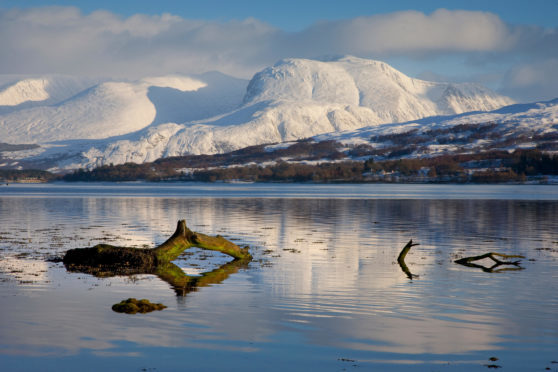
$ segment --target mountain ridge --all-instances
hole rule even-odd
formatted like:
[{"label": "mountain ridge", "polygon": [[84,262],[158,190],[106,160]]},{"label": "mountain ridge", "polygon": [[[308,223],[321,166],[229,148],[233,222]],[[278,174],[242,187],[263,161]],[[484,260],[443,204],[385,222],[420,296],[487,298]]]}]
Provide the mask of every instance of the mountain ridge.
[{"label": "mountain ridge", "polygon": [[299,59],[285,59],[257,73],[249,82],[227,77],[196,76],[174,76],[146,78],[135,81],[105,81],[89,87],[89,92],[84,91],[56,106],[35,106],[0,113],[0,136],[6,143],[39,143],[42,148],[3,155],[12,160],[40,160],[58,170],[100,166],[104,164],[152,161],[156,158],[186,154],[208,154],[228,152],[252,145],[281,142],[396,122],[405,122],[431,116],[457,114],[467,111],[487,111],[509,104],[511,100],[476,84],[458,84],[429,82],[409,77],[383,62],[346,56],[326,61]]}]

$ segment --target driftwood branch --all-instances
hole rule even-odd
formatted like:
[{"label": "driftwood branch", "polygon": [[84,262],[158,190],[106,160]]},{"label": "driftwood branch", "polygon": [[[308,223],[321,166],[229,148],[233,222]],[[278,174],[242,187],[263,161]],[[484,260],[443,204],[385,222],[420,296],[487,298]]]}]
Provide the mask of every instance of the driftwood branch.
[{"label": "driftwood branch", "polygon": [[[524,269],[520,266],[520,260],[514,261],[503,261],[497,258],[498,257],[507,259],[516,258],[525,258],[524,256],[518,255],[508,255],[502,254],[495,252],[489,252],[481,255],[465,257],[454,261],[455,263],[470,267],[473,267],[481,269],[486,272],[497,272],[515,270],[520,270]],[[477,261],[482,260],[488,258],[494,261],[494,265],[488,267],[473,262]],[[509,265],[516,266],[513,268],[503,268],[497,269],[503,265]]]},{"label": "driftwood branch", "polygon": [[414,246],[421,245],[418,243],[413,243],[411,239],[404,247],[401,251],[397,259],[398,262],[402,270],[407,276],[410,280],[411,279],[418,277],[418,275],[412,274],[408,268],[404,260],[406,256],[410,249]]},{"label": "driftwood branch", "polygon": [[[151,249],[145,249],[126,247],[118,247],[104,244],[100,244],[90,248],[81,248],[68,250],[63,259],[64,266],[70,271],[87,273],[99,277],[107,277],[121,275],[153,274],[170,284],[175,290],[177,294],[183,296],[201,286],[222,282],[231,274],[246,266],[252,259],[247,247],[242,248],[220,236],[213,237],[192,231],[187,227],[185,221],[181,219],[178,223],[175,233],[166,241],[158,247]],[[195,247],[222,252],[235,259],[210,272],[204,273],[200,276],[188,276],[179,267],[172,263],[182,252],[191,247]]]}]

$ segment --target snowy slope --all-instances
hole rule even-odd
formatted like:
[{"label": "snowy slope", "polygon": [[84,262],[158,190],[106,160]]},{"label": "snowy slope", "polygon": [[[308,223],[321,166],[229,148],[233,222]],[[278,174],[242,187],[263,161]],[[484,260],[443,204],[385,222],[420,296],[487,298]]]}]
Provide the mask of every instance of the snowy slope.
[{"label": "snowy slope", "polygon": [[[148,99],[148,91],[150,87],[157,86],[185,91],[196,90],[206,85],[203,82],[186,77],[170,76],[169,77],[147,78],[137,82],[104,82],[93,86],[62,102],[52,105],[46,105],[16,110],[0,116],[0,138],[8,139],[12,143],[40,143],[64,140],[107,138],[137,131],[151,124],[156,116],[156,110],[154,104]],[[42,86],[40,80],[36,78],[31,85],[17,84],[11,87],[28,88],[25,95],[21,93],[21,89],[14,90],[6,89],[5,94],[14,93],[10,98],[30,97],[33,93],[36,99],[40,96]]]},{"label": "snowy slope", "polygon": [[0,136],[16,143],[36,143],[75,139],[106,138],[127,133],[138,130],[150,124],[155,116],[155,109],[146,96],[147,88],[126,83],[107,82],[93,87],[72,99],[58,105],[36,107],[11,113],[0,119]]},{"label": "snowy slope", "polygon": [[[372,155],[382,158],[391,158],[390,151],[401,149],[401,142],[391,142],[390,135],[399,134],[404,148],[411,150],[394,157],[417,157],[456,153],[476,153],[498,149],[511,150],[518,148],[539,148],[548,151],[558,151],[558,99],[547,102],[511,105],[491,112],[477,113],[467,113],[456,115],[432,117],[410,122],[381,124],[348,131],[323,134],[313,137],[314,141],[334,140],[345,144],[348,150],[364,144],[370,151],[366,158]],[[188,126],[173,124],[165,124],[151,127],[138,134],[109,143],[104,141],[71,144],[63,151],[66,155],[73,151],[74,156],[58,161],[56,169],[73,169],[77,167],[93,167],[109,163],[117,164],[132,161],[153,161],[161,157],[179,155],[178,150],[190,147],[200,148],[200,144],[205,144],[207,152],[215,151],[226,152],[230,150],[226,145],[232,146],[231,138],[242,138],[245,142],[235,141],[234,145],[241,147],[251,144],[261,136],[261,126],[256,125],[248,129],[246,125],[226,127],[213,127],[199,124]],[[55,147],[46,150],[42,155],[54,156],[61,150]],[[209,147],[219,143],[222,147]]]},{"label": "snowy slope", "polygon": [[100,83],[101,79],[85,78],[80,78],[69,76],[59,75],[55,75],[36,77],[21,77],[6,75],[0,75],[0,114],[7,113],[35,106],[42,106],[56,104],[75,95],[81,91]]},{"label": "snowy slope", "polygon": [[[479,85],[465,84],[434,83],[410,78],[384,63],[351,57],[327,61],[287,59],[256,74],[246,87],[247,82],[216,73],[194,77],[174,76],[148,78],[133,82],[103,82],[57,104],[20,109],[0,114],[0,142],[43,144],[42,150],[27,153],[9,154],[11,158],[46,157],[61,167],[68,168],[83,166],[91,167],[109,163],[143,162],[162,157],[186,154],[209,154],[226,152],[257,144],[289,141],[332,132],[348,131],[381,124],[414,120],[435,115],[448,115],[471,111],[492,110],[511,103],[509,98],[498,95]],[[40,83],[35,82],[32,90],[23,83],[17,88],[5,89],[7,102],[44,98]]]},{"label": "snowy slope", "polygon": [[514,104],[489,112],[473,112],[458,115],[431,117],[404,123],[394,123],[371,127],[365,127],[357,130],[326,134],[314,137],[317,141],[328,140],[337,140],[348,143],[352,141],[356,143],[361,140],[368,141],[372,136],[407,132],[416,129],[420,132],[433,129],[450,128],[462,124],[496,124],[502,128],[509,128],[517,132],[528,131],[539,134],[558,132],[558,98],[550,101],[525,104]]},{"label": "snowy slope", "polygon": [[182,123],[205,119],[211,117],[224,114],[238,108],[242,102],[242,98],[246,90],[247,81],[231,77],[218,72],[210,72],[204,74],[192,76],[193,79],[203,82],[204,86],[196,90],[178,89],[171,87],[166,87],[161,84],[154,84],[149,88],[148,97],[155,106],[157,111],[156,117],[153,124],[172,123]]},{"label": "snowy slope", "polygon": [[[297,139],[293,136],[283,136],[271,125],[267,125],[265,115],[272,115],[267,111],[261,118],[248,124],[219,127],[204,125],[192,125],[186,126],[171,124],[152,127],[146,133],[142,133],[139,138],[118,140],[105,147],[95,146],[82,154],[85,160],[84,165],[97,166],[110,162],[117,164],[128,162],[137,162],[152,161],[161,157],[176,156],[186,153],[223,153],[256,144],[280,142]],[[457,115],[432,117],[404,123],[377,124],[353,130],[333,132],[315,136],[315,141],[333,140],[352,145],[367,144],[384,148],[384,143],[374,143],[369,140],[373,137],[397,133],[416,132],[413,136],[419,137],[425,132],[454,127],[460,124],[477,124],[482,125],[490,123],[496,125],[491,130],[493,140],[487,141],[481,138],[461,147],[473,149],[478,148],[479,142],[489,142],[497,147],[499,140],[524,136],[531,137],[535,135],[542,136],[552,133],[558,134],[558,100],[541,103],[512,105],[491,112],[475,113],[466,113]],[[421,146],[432,153],[439,151],[453,151],[457,149],[456,145],[439,146],[435,141],[431,144],[422,142]],[[309,110],[316,115],[320,115],[319,107],[309,107],[305,105],[298,108],[300,115],[309,114],[303,110]],[[523,147],[529,147],[530,143],[517,143]],[[296,108],[290,107],[291,113],[297,112]],[[262,138],[270,139],[263,143]]]},{"label": "snowy slope", "polygon": [[366,145],[377,150],[382,149],[397,148],[398,143],[394,143],[391,139],[394,134],[398,134],[398,141],[404,142],[405,147],[409,150],[405,156],[409,157],[429,155],[440,153],[474,153],[498,149],[503,150],[512,150],[518,148],[537,148],[548,151],[558,151],[558,98],[550,101],[527,104],[517,104],[504,107],[490,112],[474,113],[465,113],[460,115],[432,117],[404,123],[385,124],[377,126],[366,127],[351,131],[326,134],[314,137],[315,141],[335,140],[351,147],[358,145]]},{"label": "snowy slope", "polygon": [[0,91],[0,106],[15,106],[30,101],[46,101],[50,96],[47,91],[48,81],[47,79],[25,79],[9,85]]},{"label": "snowy slope", "polygon": [[[262,102],[241,108],[223,117],[216,119],[208,124],[196,123],[178,125],[169,123],[153,126],[110,143],[97,144],[82,153],[81,165],[89,167],[111,163],[118,164],[129,162],[139,163],[154,160],[161,157],[176,156],[187,154],[211,154],[228,152],[256,144],[280,142],[304,138],[319,134],[358,128],[367,123],[373,125],[375,116],[367,109],[356,106],[348,108],[341,105],[328,105]],[[72,168],[77,164],[71,164],[66,166]]]}]

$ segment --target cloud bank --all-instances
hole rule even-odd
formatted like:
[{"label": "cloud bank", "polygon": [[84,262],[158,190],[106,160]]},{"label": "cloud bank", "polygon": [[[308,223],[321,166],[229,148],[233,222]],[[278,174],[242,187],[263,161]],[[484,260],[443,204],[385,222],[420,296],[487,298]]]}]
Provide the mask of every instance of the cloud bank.
[{"label": "cloud bank", "polygon": [[426,61],[445,56],[455,56],[465,63],[472,64],[482,74],[483,66],[501,64],[502,90],[517,99],[546,99],[558,96],[557,72],[558,50],[558,30],[504,23],[497,15],[488,12],[438,10],[428,15],[414,10],[335,21],[319,22],[300,32],[286,32],[254,19],[224,22],[206,21],[187,19],[169,14],[155,15],[135,15],[125,19],[104,10],[83,15],[79,9],[70,7],[47,7],[45,8],[0,10],[0,71],[5,74],[36,74],[55,73],[132,78],[169,73],[198,73],[215,70],[236,76],[248,78],[262,68],[288,57],[313,58],[330,55],[352,54],[361,57],[385,60],[396,57]]}]

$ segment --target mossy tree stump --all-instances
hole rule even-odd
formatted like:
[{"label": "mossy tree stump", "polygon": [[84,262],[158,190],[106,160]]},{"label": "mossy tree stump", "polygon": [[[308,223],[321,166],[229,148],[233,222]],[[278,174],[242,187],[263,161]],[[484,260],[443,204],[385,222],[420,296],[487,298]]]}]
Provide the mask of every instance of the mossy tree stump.
[{"label": "mossy tree stump", "polygon": [[[192,231],[186,226],[185,220],[179,220],[175,233],[166,241],[158,247],[151,249],[120,247],[105,244],[101,244],[88,248],[80,248],[68,250],[63,258],[63,263],[69,271],[86,273],[100,277],[107,277],[121,275],[153,274],[172,285],[178,295],[184,295],[197,287],[220,282],[239,269],[246,266],[252,259],[247,247],[242,248],[220,236],[213,237]],[[233,257],[233,261],[229,262],[214,270],[197,277],[187,276],[179,267],[172,263],[183,251],[192,247],[197,247],[203,249],[218,251]]]}]

